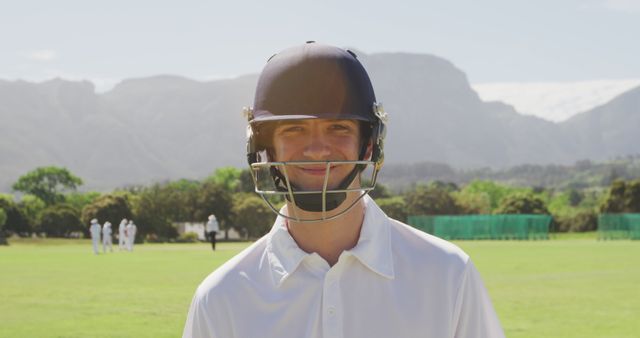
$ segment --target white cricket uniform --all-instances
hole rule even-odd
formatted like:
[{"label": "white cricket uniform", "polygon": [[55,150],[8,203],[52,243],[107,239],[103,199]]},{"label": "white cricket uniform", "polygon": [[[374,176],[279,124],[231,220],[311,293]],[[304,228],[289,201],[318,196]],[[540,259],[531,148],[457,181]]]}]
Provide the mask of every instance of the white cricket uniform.
[{"label": "white cricket uniform", "polygon": [[105,223],[102,230],[102,236],[103,242],[102,240],[103,246],[103,252],[107,253],[106,252],[108,246],[111,252],[112,250],[113,252],[112,243],[112,228],[110,223]]},{"label": "white cricket uniform", "polygon": [[219,225],[216,219],[214,217],[213,219],[209,220],[206,225],[206,232],[209,233],[214,231],[217,232],[219,231]]},{"label": "white cricket uniform", "polygon": [[127,226],[126,222],[121,222],[119,226],[119,235],[118,240],[119,238],[119,246],[120,250],[124,249],[126,246],[126,226]]},{"label": "white cricket uniform", "polygon": [[269,233],[209,275],[198,288],[192,301],[182,337],[215,337],[219,338],[278,337],[386,338],[390,337],[483,338],[502,338],[504,334],[480,276],[468,255],[455,245],[388,218],[369,196],[365,196],[365,216],[357,246],[341,254],[337,263],[332,267],[316,253],[307,253],[300,249],[287,230],[282,217],[278,217],[272,229]]},{"label": "white cricket uniform", "polygon": [[135,240],[135,236],[137,229],[136,225],[132,223],[129,223],[126,228],[127,238],[127,250],[129,251],[133,251],[134,242]]},{"label": "white cricket uniform", "polygon": [[99,250],[98,248],[100,240],[100,237],[101,227],[99,223],[92,223],[90,227],[90,233],[92,241],[93,248],[94,254],[98,254]]}]

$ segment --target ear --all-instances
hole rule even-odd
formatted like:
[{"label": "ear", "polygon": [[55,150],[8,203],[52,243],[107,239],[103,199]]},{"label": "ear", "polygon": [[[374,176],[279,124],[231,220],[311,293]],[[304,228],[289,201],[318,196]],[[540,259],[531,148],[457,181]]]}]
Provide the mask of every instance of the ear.
[{"label": "ear", "polygon": [[372,155],[373,149],[373,142],[370,138],[367,145],[366,152],[364,158],[366,160],[370,159]]}]

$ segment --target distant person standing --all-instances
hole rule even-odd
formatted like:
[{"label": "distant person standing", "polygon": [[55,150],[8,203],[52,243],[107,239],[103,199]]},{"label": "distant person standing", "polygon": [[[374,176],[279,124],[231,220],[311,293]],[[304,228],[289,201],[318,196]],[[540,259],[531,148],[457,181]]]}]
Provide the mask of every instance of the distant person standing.
[{"label": "distant person standing", "polygon": [[112,227],[111,223],[107,221],[107,222],[104,223],[102,231],[103,252],[106,253],[107,249],[108,246],[110,250],[112,252],[113,252],[112,243]]},{"label": "distant person standing", "polygon": [[213,214],[208,217],[208,221],[206,225],[206,233],[209,238],[210,241],[212,246],[212,250],[215,251],[216,247],[216,237],[217,233],[219,230],[219,226],[216,218]]},{"label": "distant person standing", "polygon": [[126,225],[127,245],[127,250],[129,251],[133,251],[134,242],[137,229],[137,227],[133,222],[133,220],[129,220],[129,222],[127,226]]},{"label": "distant person standing", "polygon": [[121,250],[126,249],[126,234],[127,218],[123,219],[122,220],[119,226],[119,237],[118,235],[119,243],[119,249]]},{"label": "distant person standing", "polygon": [[99,253],[98,248],[100,237],[101,227],[97,219],[95,219],[95,218],[91,220],[90,230],[90,234],[92,239],[93,250],[96,255]]}]

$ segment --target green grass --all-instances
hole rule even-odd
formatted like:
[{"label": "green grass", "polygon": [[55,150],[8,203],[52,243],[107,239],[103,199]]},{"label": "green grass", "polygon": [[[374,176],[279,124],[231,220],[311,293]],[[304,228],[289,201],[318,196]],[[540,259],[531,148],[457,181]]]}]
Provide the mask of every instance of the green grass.
[{"label": "green grass", "polygon": [[245,247],[246,243],[222,244],[219,251],[213,253],[207,244],[148,244],[135,246],[134,252],[116,252],[104,255],[93,256],[89,240],[28,240],[24,241],[11,241],[9,247],[0,247],[0,337],[177,337],[181,335],[188,307],[196,287],[211,271]]},{"label": "green grass", "polygon": [[[0,248],[0,337],[180,337],[188,308],[196,286],[215,268],[245,247],[248,243],[222,243],[214,254],[206,244],[146,244],[137,246],[134,253],[124,252],[94,256],[87,240],[13,240],[10,246]],[[465,241],[456,243],[469,253],[481,272],[508,337],[637,337],[640,331],[638,287],[640,283],[640,241],[614,241],[598,242],[592,237],[567,237],[548,241]]]},{"label": "green grass", "polygon": [[640,330],[640,241],[597,241],[593,239],[510,242],[457,242],[472,257],[482,275],[507,336],[511,338],[524,337],[638,337]]}]

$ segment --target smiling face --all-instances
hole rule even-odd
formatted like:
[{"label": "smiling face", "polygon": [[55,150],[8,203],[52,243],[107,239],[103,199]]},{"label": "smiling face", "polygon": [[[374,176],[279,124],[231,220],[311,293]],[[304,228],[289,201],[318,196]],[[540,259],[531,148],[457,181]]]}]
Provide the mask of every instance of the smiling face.
[{"label": "smiling face", "polygon": [[[358,160],[361,145],[360,140],[360,130],[359,123],[353,120],[325,119],[290,120],[275,127],[273,134],[272,148],[275,161],[279,162],[300,161],[339,161]],[[317,164],[289,165],[286,169],[288,176],[293,185],[302,190],[322,190],[326,173],[326,162]],[[335,189],[354,168],[355,164],[339,164],[331,163],[327,189]]]}]

